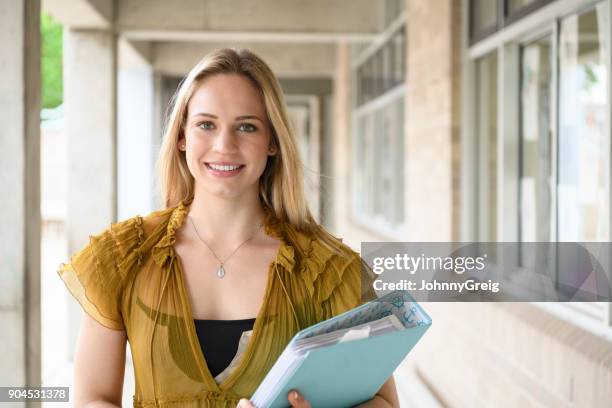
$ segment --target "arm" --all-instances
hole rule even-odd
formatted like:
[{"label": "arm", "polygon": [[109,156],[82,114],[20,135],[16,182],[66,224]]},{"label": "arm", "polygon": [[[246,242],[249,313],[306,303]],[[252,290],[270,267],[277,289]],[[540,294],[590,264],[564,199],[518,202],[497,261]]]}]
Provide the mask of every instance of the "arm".
[{"label": "arm", "polygon": [[120,407],[122,402],[122,394],[125,369],[125,352],[127,337],[125,330],[113,330],[103,326],[88,315],[84,314],[81,322],[81,326],[75,354],[73,406],[79,408],[101,408]]}]

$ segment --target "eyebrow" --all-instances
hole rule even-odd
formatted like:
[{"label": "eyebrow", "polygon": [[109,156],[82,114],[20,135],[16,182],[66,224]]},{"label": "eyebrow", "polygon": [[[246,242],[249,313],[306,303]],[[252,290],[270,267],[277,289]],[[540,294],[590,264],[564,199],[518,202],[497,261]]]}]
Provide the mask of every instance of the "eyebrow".
[{"label": "eyebrow", "polygon": [[[265,122],[257,116],[255,115],[243,115],[235,118],[236,121],[250,119],[254,119],[258,120],[263,123]],[[201,116],[210,117],[215,119],[219,118],[215,115],[209,113],[203,112],[199,112],[191,116],[194,117]]]}]

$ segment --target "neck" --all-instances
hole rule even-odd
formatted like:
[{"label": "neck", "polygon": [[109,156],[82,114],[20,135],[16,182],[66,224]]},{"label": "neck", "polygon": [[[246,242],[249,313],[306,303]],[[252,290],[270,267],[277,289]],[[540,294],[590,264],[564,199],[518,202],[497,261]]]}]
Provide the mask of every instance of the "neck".
[{"label": "neck", "polygon": [[259,198],[257,191],[246,193],[240,196],[227,198],[196,189],[193,200],[190,205],[188,214],[193,221],[201,238],[205,240],[210,246],[214,241],[214,246],[218,248],[225,248],[237,245],[260,231],[256,230],[264,219],[265,213]]}]

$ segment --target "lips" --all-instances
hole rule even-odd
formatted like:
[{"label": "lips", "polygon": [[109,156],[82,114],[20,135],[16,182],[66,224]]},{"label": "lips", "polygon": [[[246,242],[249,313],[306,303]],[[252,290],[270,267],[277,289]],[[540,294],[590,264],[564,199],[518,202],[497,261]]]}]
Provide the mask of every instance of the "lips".
[{"label": "lips", "polygon": [[220,177],[231,176],[237,174],[246,166],[238,163],[205,163],[206,167],[210,173],[216,176],[222,176]]}]

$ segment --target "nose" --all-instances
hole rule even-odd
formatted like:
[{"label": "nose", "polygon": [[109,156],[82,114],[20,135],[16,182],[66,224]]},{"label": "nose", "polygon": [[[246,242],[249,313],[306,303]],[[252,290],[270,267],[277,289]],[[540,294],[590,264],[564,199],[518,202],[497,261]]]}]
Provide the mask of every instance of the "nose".
[{"label": "nose", "polygon": [[235,134],[230,126],[222,126],[219,130],[215,136],[213,144],[213,150],[223,153],[226,152],[234,152],[237,148],[236,142],[237,142]]}]

